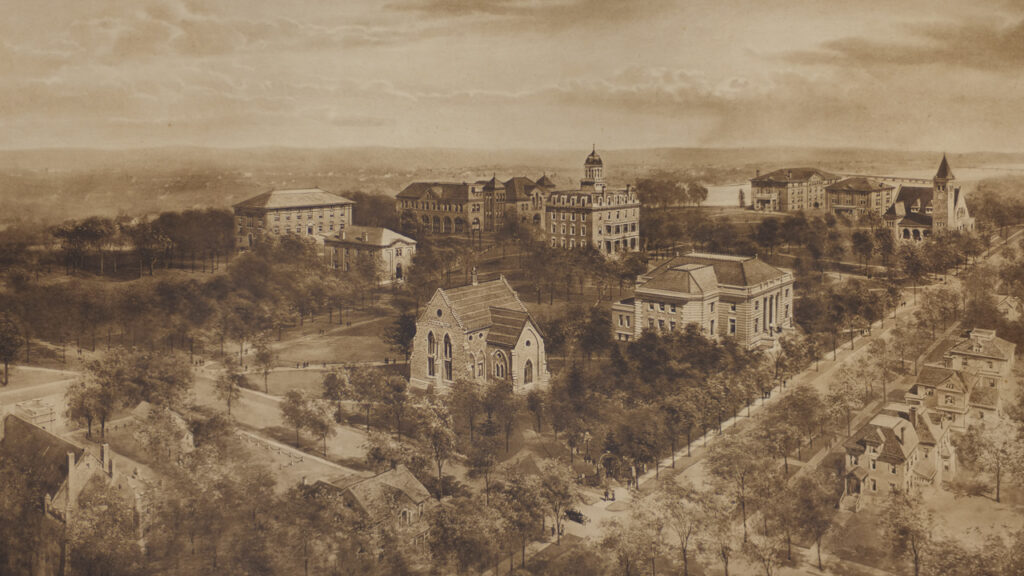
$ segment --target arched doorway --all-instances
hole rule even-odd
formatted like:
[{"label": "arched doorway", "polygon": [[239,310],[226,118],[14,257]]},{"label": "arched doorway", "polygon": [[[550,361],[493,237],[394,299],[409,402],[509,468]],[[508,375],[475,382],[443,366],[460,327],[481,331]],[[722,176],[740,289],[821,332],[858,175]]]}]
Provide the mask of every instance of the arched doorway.
[{"label": "arched doorway", "polygon": [[451,233],[453,226],[452,219],[449,217],[445,217],[443,221],[443,225],[442,232],[445,233]]},{"label": "arched doorway", "polygon": [[454,232],[460,234],[465,232],[465,221],[461,218],[456,218],[454,222]]},{"label": "arched doorway", "polygon": [[903,228],[902,237],[905,239],[910,239],[910,230],[905,228],[904,230]]}]

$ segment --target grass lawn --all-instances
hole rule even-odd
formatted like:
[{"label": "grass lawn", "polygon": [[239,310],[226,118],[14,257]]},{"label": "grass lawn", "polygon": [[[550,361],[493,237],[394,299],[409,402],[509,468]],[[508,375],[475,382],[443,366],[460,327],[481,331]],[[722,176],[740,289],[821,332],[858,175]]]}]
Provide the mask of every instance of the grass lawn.
[{"label": "grass lawn", "polygon": [[825,551],[830,552],[841,559],[866,565],[895,573],[902,573],[903,562],[891,560],[888,548],[884,547],[881,512],[877,507],[868,505],[856,513],[843,512],[840,514],[849,516],[845,524],[834,528],[825,538],[822,544]]},{"label": "grass lawn", "polygon": [[950,492],[933,487],[924,488],[923,493],[926,503],[935,516],[935,528],[936,534],[974,546],[981,546],[986,536],[993,535],[1007,537],[1024,527],[1024,516],[1021,512],[1024,507],[1024,494],[1020,488],[1008,486],[1004,483],[1001,503],[995,502],[993,498],[981,496],[957,498]]},{"label": "grass lawn", "polygon": [[397,356],[383,340],[383,334],[394,321],[394,316],[389,315],[355,322],[351,326],[327,325],[326,317],[315,323],[307,323],[304,333],[290,335],[281,342],[273,344],[280,365],[294,367],[296,363],[308,362],[312,365],[333,364],[351,362],[383,361],[385,357],[393,358]]},{"label": "grass lawn", "polygon": [[[267,378],[270,395],[283,396],[290,390],[300,390],[319,396],[322,391],[322,384],[324,376],[328,371],[317,368],[298,369],[289,368],[285,369],[278,369],[270,373]],[[260,391],[264,391],[263,374],[250,372],[248,376],[252,384]]]},{"label": "grass lawn", "polygon": [[13,366],[9,366],[9,381],[8,386],[0,390],[5,390],[24,387],[28,387],[73,378],[77,376],[75,374],[54,372],[47,370],[38,370],[31,367]]}]

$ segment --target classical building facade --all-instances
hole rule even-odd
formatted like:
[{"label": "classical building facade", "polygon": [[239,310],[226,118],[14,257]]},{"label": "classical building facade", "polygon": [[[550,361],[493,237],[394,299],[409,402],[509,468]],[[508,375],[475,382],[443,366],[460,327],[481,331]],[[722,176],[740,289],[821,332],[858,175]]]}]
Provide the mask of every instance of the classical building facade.
[{"label": "classical building facade", "polygon": [[411,266],[416,247],[415,240],[386,228],[349,225],[334,235],[324,239],[326,262],[333,268],[349,272],[361,256],[367,255],[373,258],[377,263],[381,285],[386,285],[404,280]]},{"label": "classical building facade", "polygon": [[236,246],[239,251],[249,250],[261,235],[280,236],[286,234],[295,234],[318,237],[335,233],[345,226],[351,225],[353,201],[318,188],[313,189],[273,190],[236,204],[233,208],[236,220]]},{"label": "classical building facade", "polygon": [[802,167],[781,169],[761,175],[759,170],[751,181],[751,193],[750,204],[754,210],[773,212],[786,212],[813,209],[824,209],[826,205],[826,187],[841,180],[839,176],[813,168]]},{"label": "classical building facade", "polygon": [[475,232],[493,232],[502,228],[510,219],[521,224],[540,226],[546,194],[555,187],[546,175],[535,182],[527,177],[514,177],[504,183],[495,177],[470,183],[438,182],[415,182],[409,185],[396,196],[396,209],[401,213],[409,213],[424,231],[435,234],[469,235]]},{"label": "classical building facade", "polygon": [[923,407],[897,403],[889,403],[867,423],[857,430],[844,445],[846,453],[844,464],[844,490],[840,507],[857,511],[866,504],[882,504],[892,492],[905,492],[921,485],[941,485],[943,478],[952,479],[956,472],[955,450],[950,439],[950,423],[942,416]]},{"label": "classical building facade", "polygon": [[503,276],[496,280],[478,284],[475,271],[473,284],[451,289],[438,289],[419,316],[410,361],[410,383],[423,387],[433,384],[438,389],[449,386],[458,378],[482,384],[492,380],[510,382],[516,392],[525,392],[534,388],[546,388],[549,380],[543,336],[524,305]]},{"label": "classical building facade", "polygon": [[895,187],[880,180],[866,177],[851,177],[826,186],[826,206],[828,211],[837,215],[858,216],[871,212],[882,216],[893,202]]},{"label": "classical building facade", "polygon": [[944,417],[955,430],[965,430],[970,424],[982,424],[993,421],[1002,415],[1002,397],[1014,398],[1017,386],[1012,376],[1015,354],[1015,344],[999,338],[993,330],[974,329],[964,338],[960,338],[944,351],[940,361],[927,363],[921,368],[913,386],[905,393],[905,401],[910,405],[926,407]]},{"label": "classical building facade", "polygon": [[793,326],[793,274],[770,265],[754,257],[747,257],[692,253],[671,259],[638,278],[634,296],[612,305],[612,327],[617,341],[631,341],[639,337],[644,330],[673,331],[694,323],[708,336],[734,338],[742,345],[749,348],[774,346],[777,336],[782,330]]},{"label": "classical building facade", "polygon": [[970,216],[966,201],[966,194],[956,179],[944,154],[931,187],[911,186],[901,185],[894,201],[884,215],[884,219],[898,241],[920,241],[936,234],[955,231],[972,231],[974,227],[974,218]]},{"label": "classical building facade", "polygon": [[640,204],[635,191],[630,187],[618,190],[610,190],[604,180],[602,159],[594,150],[586,159],[584,165],[584,175],[578,190],[551,191],[547,196],[545,224],[550,246],[569,249],[591,246],[607,256],[640,250],[639,234]]}]

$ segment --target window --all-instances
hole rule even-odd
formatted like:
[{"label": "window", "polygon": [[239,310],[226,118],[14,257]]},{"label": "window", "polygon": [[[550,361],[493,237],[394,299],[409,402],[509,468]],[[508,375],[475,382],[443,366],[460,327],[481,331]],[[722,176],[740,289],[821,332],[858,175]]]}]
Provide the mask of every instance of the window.
[{"label": "window", "polygon": [[495,356],[494,374],[496,378],[505,379],[507,371],[507,367],[505,357],[503,352],[498,351]]},{"label": "window", "polygon": [[759,300],[755,300],[754,303],[754,310],[759,310]]},{"label": "window", "polygon": [[[397,257],[401,257],[402,255],[402,248],[396,248],[395,251],[395,256]],[[333,230],[333,226],[332,224],[332,228]]]},{"label": "window", "polygon": [[710,323],[710,332],[712,335],[715,334],[715,320],[711,320]]},{"label": "window", "polygon": [[524,377],[523,384],[531,384],[533,381],[533,365],[531,360],[526,360],[524,367]]},{"label": "window", "polygon": [[618,324],[619,326],[623,326],[624,322],[623,318],[624,318],[622,314],[619,314],[618,317]]},{"label": "window", "polygon": [[443,350],[444,358],[444,376],[445,380],[452,381],[453,379],[453,366],[452,357],[453,349],[450,337],[446,334],[444,338]]},{"label": "window", "polygon": [[659,303],[659,308],[661,312],[664,312],[665,310],[665,304],[663,303]]},{"label": "window", "polygon": [[585,236],[586,234],[586,227],[585,225],[581,225],[580,228],[580,236]]},{"label": "window", "polygon": [[736,332],[736,319],[734,318],[729,318],[729,334],[735,334]]},{"label": "window", "polygon": [[870,467],[872,470],[876,470],[876,460],[872,459],[870,462]]},{"label": "window", "polygon": [[427,359],[428,375],[432,377],[436,375],[436,366],[435,362],[436,356],[436,340],[432,332],[428,332],[428,357]]},{"label": "window", "polygon": [[571,221],[575,221],[576,219],[576,215],[577,214],[574,213],[570,214],[570,219]]},{"label": "window", "polygon": [[676,327],[676,322],[674,321],[670,321],[670,331],[674,331]]},{"label": "window", "polygon": [[877,483],[875,479],[871,479],[871,490],[873,491],[877,491]]},{"label": "window", "polygon": [[629,319],[631,318],[630,316],[626,316],[625,318],[626,326],[629,327],[630,325],[631,320]]},{"label": "window", "polygon": [[649,319],[648,321],[650,330],[653,330],[655,326],[654,324],[654,320],[653,319]]},{"label": "window", "polygon": [[759,318],[755,318],[754,325],[754,330],[756,333],[759,329]]},{"label": "window", "polygon": [[858,457],[855,455],[850,455],[850,458],[851,466],[855,466],[858,465]]},{"label": "window", "polygon": [[664,331],[665,327],[665,325],[664,320],[658,320],[658,325],[659,331]]},{"label": "window", "polygon": [[581,222],[582,221],[586,221],[586,214],[584,213],[580,215]]},{"label": "window", "polygon": [[715,312],[715,304],[716,303],[712,302],[710,304],[710,312],[713,313]]},{"label": "window", "polygon": [[676,304],[671,304],[670,307],[670,312],[672,313],[676,313],[677,309],[676,308]]},{"label": "window", "polygon": [[733,304],[730,304],[730,310],[731,312],[735,312],[737,310],[737,306],[735,303],[731,303]]},{"label": "window", "polygon": [[654,303],[649,303],[649,310],[652,311],[654,310]]},{"label": "window", "polygon": [[944,401],[946,405],[952,405],[955,403],[954,398],[952,395],[945,395]]},{"label": "window", "polygon": [[274,221],[280,221],[280,213],[276,212],[274,214]]}]

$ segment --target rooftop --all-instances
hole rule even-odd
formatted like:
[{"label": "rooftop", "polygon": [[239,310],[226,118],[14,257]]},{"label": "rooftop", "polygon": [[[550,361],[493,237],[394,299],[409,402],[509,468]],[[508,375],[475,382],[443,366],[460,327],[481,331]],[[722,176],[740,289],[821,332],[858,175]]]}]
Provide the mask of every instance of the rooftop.
[{"label": "rooftop", "polygon": [[839,178],[838,176],[816,168],[806,167],[799,167],[795,168],[786,168],[773,171],[753,178],[750,182],[761,184],[780,184],[800,182],[806,182],[815,177],[824,180],[835,180]]},{"label": "rooftop", "polygon": [[503,276],[496,280],[474,284],[446,290],[438,289],[451,308],[452,312],[465,331],[470,332],[491,326],[493,322],[491,311],[496,308],[527,312],[525,306],[521,303],[513,290]]},{"label": "rooftop", "polygon": [[261,208],[268,209],[301,208],[324,206],[354,204],[354,201],[336,194],[317,188],[306,189],[271,190],[234,205],[235,208]]},{"label": "rooftop", "polygon": [[717,284],[742,287],[753,286],[769,281],[781,278],[789,273],[754,257],[744,256],[720,255],[695,252],[682,256],[676,257],[651,271],[648,276],[655,276],[665,269],[669,269],[688,264],[710,265],[714,270]]},{"label": "rooftop", "polygon": [[331,243],[358,245],[365,245],[379,247],[387,247],[397,242],[404,242],[410,244],[416,244],[415,240],[386,228],[365,226],[350,225],[345,227],[335,235],[326,238],[324,242]]},{"label": "rooftop", "polygon": [[865,177],[851,177],[827,186],[826,190],[832,192],[844,192],[867,193],[894,189],[894,186],[885,183],[879,180]]}]

